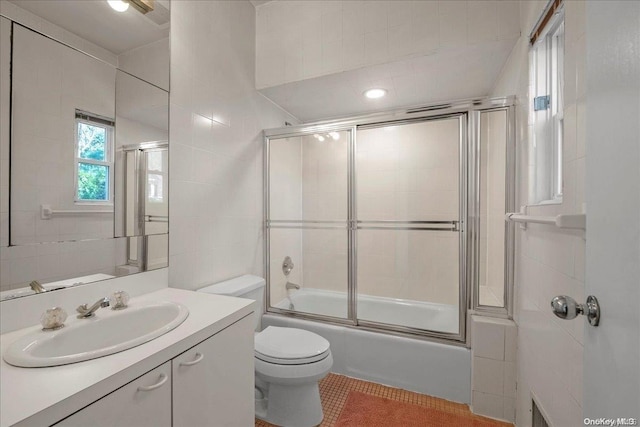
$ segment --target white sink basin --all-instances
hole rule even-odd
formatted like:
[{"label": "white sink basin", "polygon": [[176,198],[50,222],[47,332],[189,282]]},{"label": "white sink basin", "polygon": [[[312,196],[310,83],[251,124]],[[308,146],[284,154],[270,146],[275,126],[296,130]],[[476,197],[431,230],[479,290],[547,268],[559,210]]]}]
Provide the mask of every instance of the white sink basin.
[{"label": "white sink basin", "polygon": [[97,310],[95,318],[77,319],[63,328],[55,331],[38,331],[20,338],[8,347],[3,357],[6,362],[12,365],[23,367],[39,367],[56,366],[84,361],[108,355],[129,349],[154,339],[172,330],[182,323],[188,317],[188,309],[180,304],[169,302],[159,302],[136,306],[132,306],[120,311],[105,309]]}]

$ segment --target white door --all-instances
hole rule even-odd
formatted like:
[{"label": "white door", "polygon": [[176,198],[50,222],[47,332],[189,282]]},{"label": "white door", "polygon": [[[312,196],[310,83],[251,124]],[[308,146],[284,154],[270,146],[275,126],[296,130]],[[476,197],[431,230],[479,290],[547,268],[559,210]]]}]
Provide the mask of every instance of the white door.
[{"label": "white door", "polygon": [[587,55],[586,184],[585,196],[587,203],[586,261],[586,295],[596,295],[601,306],[601,321],[598,327],[585,326],[584,343],[584,367],[583,410],[585,418],[636,418],[640,418],[640,111],[640,1],[589,1],[587,5]]}]

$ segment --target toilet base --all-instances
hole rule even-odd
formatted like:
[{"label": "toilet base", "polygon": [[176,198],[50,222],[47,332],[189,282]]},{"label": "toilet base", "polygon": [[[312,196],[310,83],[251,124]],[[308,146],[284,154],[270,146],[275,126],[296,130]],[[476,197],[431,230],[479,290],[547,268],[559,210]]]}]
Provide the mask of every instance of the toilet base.
[{"label": "toilet base", "polygon": [[323,414],[320,397],[318,384],[316,383],[296,385],[289,385],[269,384],[268,389],[263,399],[256,399],[255,404],[255,411],[256,417],[272,424],[287,427],[311,427],[319,425],[323,419]]}]

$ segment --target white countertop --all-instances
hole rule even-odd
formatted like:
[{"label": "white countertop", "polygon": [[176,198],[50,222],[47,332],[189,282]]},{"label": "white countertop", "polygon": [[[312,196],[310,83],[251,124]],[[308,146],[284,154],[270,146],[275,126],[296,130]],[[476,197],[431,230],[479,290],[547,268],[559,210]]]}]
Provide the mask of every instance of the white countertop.
[{"label": "white countertop", "polygon": [[[250,300],[176,289],[168,288],[130,299],[130,305],[148,302],[169,301],[181,303],[189,309],[189,315],[183,323],[173,330],[149,342],[122,352],[83,362],[60,366],[43,368],[23,368],[11,366],[2,360],[0,367],[0,427],[16,425],[48,425],[58,421],[97,400],[110,392],[178,355],[235,322],[255,311],[255,302]],[[0,348],[1,354],[16,339],[40,329],[39,325],[0,335]],[[85,321],[70,314],[66,323]],[[95,316],[100,316],[100,309]]]}]

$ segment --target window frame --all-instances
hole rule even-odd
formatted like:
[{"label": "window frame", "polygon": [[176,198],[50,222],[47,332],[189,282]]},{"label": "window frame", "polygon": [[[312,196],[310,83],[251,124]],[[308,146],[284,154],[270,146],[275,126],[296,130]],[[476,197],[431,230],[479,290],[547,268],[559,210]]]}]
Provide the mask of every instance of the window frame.
[{"label": "window frame", "polygon": [[[561,204],[563,200],[563,160],[564,138],[564,70],[565,44],[564,30],[565,24],[564,8],[560,6],[558,10],[546,24],[536,41],[530,47],[530,93],[531,103],[530,122],[533,126],[533,131],[531,135],[534,162],[529,166],[534,168],[529,175],[534,181],[530,187],[529,203],[533,205]],[[535,110],[535,99],[541,96],[541,86],[543,86],[544,92],[549,98],[544,119],[545,123],[540,123],[539,112]],[[537,126],[543,125],[547,128],[540,139]],[[539,85],[540,76],[545,78],[544,85]],[[546,150],[541,156],[537,155],[536,150]],[[541,73],[541,58],[545,63]],[[540,48],[544,50],[543,54],[540,53]]]},{"label": "window frame", "polygon": [[[97,116],[76,112],[74,130],[74,204],[79,205],[113,205],[114,197],[114,172],[113,174],[115,160],[114,149],[114,143],[115,127],[112,121]],[[81,199],[79,196],[79,164],[89,164],[102,166],[106,166],[108,171],[107,187],[107,199]],[[103,128],[106,130],[105,145],[105,160],[86,159],[79,156],[79,139],[78,132],[80,124],[85,124],[90,126]]]}]

